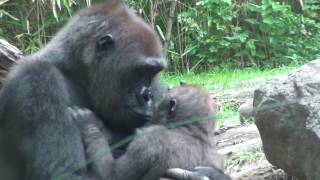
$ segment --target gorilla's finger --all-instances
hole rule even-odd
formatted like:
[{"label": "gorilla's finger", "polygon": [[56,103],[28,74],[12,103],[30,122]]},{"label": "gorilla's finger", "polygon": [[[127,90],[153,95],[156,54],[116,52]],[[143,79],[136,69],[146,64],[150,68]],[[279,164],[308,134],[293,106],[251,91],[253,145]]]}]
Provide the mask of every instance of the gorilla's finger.
[{"label": "gorilla's finger", "polygon": [[86,116],[88,116],[91,112],[90,110],[85,108],[81,108],[77,106],[68,106],[67,108],[69,112],[70,112],[74,119],[76,119]]},{"label": "gorilla's finger", "polygon": [[194,172],[198,174],[206,176],[210,178],[210,180],[231,180],[231,177],[230,177],[222,172],[221,170],[214,167],[198,166],[194,168]]},{"label": "gorilla's finger", "polygon": [[76,114],[76,112],[73,106],[68,106],[67,109],[69,113],[70,111],[70,113],[74,118]]},{"label": "gorilla's finger", "polygon": [[165,174],[165,177],[170,178],[177,180],[211,180],[208,177],[201,175],[195,172],[190,171],[178,168],[174,168],[167,170]]},{"label": "gorilla's finger", "polygon": [[68,107],[68,111],[69,111],[71,115],[73,120],[75,121],[77,125],[81,130],[82,134],[86,134],[85,138],[86,136],[90,137],[101,136],[103,129],[103,125],[102,121],[98,119],[94,113],[90,110],[86,108],[82,108],[75,106],[72,106]]}]

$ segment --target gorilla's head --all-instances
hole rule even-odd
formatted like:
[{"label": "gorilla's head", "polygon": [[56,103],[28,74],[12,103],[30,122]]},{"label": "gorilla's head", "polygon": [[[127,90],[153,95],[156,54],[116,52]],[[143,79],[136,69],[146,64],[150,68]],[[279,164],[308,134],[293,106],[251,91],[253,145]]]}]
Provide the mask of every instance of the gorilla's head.
[{"label": "gorilla's head", "polygon": [[142,125],[151,118],[152,112],[151,101],[150,84],[156,74],[162,70],[165,66],[161,43],[158,37],[151,27],[145,23],[142,19],[133,14],[123,3],[116,1],[109,1],[108,3],[87,8],[74,17],[64,29],[60,33],[54,41],[59,42],[64,49],[65,57],[62,59],[70,59],[70,61],[64,61],[63,65],[67,72],[74,76],[80,82],[86,87],[93,110],[105,120],[109,125],[123,129],[127,128],[131,129]]}]

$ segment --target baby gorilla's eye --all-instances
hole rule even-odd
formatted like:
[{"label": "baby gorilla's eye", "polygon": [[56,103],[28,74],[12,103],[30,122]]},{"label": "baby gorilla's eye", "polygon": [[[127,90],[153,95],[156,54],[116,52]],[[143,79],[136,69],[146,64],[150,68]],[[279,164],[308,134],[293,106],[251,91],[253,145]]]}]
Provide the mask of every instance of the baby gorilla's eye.
[{"label": "baby gorilla's eye", "polygon": [[112,35],[110,34],[105,34],[105,35],[101,37],[98,41],[98,43],[99,47],[103,48],[107,48],[113,45],[114,45],[114,40]]},{"label": "baby gorilla's eye", "polygon": [[175,98],[171,98],[169,104],[169,112],[172,113],[176,110],[177,100]]}]

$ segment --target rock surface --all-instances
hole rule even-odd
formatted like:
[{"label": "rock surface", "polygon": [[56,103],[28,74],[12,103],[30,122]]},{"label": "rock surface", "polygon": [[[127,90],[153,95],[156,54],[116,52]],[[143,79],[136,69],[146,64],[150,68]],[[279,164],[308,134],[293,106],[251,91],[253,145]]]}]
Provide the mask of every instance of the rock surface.
[{"label": "rock surface", "polygon": [[257,126],[260,133],[265,154],[269,162],[278,167],[285,170],[289,174],[299,179],[315,180],[320,178],[320,60],[315,60],[303,66],[287,77],[278,78],[267,81],[265,85],[254,92],[254,114]]}]

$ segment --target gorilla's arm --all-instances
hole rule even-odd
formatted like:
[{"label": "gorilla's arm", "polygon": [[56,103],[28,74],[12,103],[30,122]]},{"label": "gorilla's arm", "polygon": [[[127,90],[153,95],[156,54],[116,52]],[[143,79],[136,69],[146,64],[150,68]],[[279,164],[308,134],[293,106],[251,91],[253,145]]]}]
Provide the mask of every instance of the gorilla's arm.
[{"label": "gorilla's arm", "polygon": [[70,96],[65,78],[55,67],[48,63],[43,61],[33,61],[21,60],[21,62],[10,72],[5,85],[2,89],[0,97],[0,124],[3,134],[4,144],[12,153],[7,155],[14,154],[15,161],[14,166],[19,180],[26,179],[49,179],[63,177],[70,174],[72,175],[67,179],[89,179],[89,176],[85,168],[79,168],[79,165],[86,160],[80,132],[76,125],[72,122],[70,114],[67,110],[67,105],[71,103]]},{"label": "gorilla's arm", "polygon": [[[85,145],[89,162],[93,172],[96,173],[105,178],[109,177],[113,177],[113,180],[131,179],[132,180],[145,180],[154,179],[163,175],[163,165],[161,162],[162,156],[160,151],[163,146],[162,142],[162,137],[155,136],[151,134],[137,137],[129,146],[125,154],[115,161],[109,148],[106,132],[102,124],[92,112],[88,110],[76,108],[70,108],[74,118],[77,121],[82,132],[83,138]],[[175,168],[167,170],[164,174],[165,177],[174,180],[229,180],[230,178],[218,169],[211,167],[199,167],[191,171]],[[163,137],[163,131],[167,129],[158,129],[164,127],[154,126],[154,128],[147,128],[142,131],[150,131],[146,133],[161,132]],[[168,136],[172,137],[169,131],[166,132]]]},{"label": "gorilla's arm", "polygon": [[[140,156],[139,154],[143,152],[131,151],[127,152],[123,155],[117,160],[114,159],[110,150],[108,142],[108,136],[103,125],[99,120],[94,113],[87,109],[83,109],[76,107],[70,107],[69,110],[74,120],[78,125],[81,131],[83,141],[87,154],[89,167],[93,172],[98,173],[100,177],[107,178],[114,177],[111,179],[116,180],[128,179],[133,180],[141,180],[144,174],[147,172],[149,165],[145,164],[142,160],[138,158],[133,158],[136,156]],[[142,167],[141,165],[147,165]]]},{"label": "gorilla's arm", "polygon": [[111,172],[113,165],[114,160],[109,146],[109,142],[110,136],[107,132],[101,120],[97,118],[97,116],[91,111],[87,109],[75,107],[69,107],[68,109],[72,116],[74,121],[78,126],[80,128],[85,149],[86,149],[87,161],[88,166],[93,173],[98,175],[103,178],[110,178]]}]

